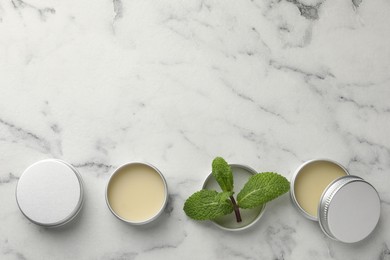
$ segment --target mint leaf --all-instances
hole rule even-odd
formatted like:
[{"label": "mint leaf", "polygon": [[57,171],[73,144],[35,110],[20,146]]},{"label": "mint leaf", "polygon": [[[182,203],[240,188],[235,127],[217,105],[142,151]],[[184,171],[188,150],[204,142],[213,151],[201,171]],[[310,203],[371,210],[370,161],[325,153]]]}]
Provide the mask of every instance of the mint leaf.
[{"label": "mint leaf", "polygon": [[212,165],[212,174],[214,178],[215,178],[222,190],[223,191],[227,192],[229,191],[233,191],[233,176],[232,171],[230,167],[226,161],[222,158],[221,157],[217,157],[213,160]]},{"label": "mint leaf", "polygon": [[221,216],[229,214],[233,211],[233,206],[229,198],[234,192],[218,192],[214,190],[205,190],[205,189],[195,193],[187,199],[184,205],[183,209],[188,216],[193,219],[198,220],[205,220],[214,219]]},{"label": "mint leaf", "polygon": [[253,175],[244,186],[242,190],[238,193],[237,198],[238,204],[240,208],[253,208],[261,205],[272,200],[285,193],[290,190],[290,184],[286,178],[276,173],[268,172]]}]

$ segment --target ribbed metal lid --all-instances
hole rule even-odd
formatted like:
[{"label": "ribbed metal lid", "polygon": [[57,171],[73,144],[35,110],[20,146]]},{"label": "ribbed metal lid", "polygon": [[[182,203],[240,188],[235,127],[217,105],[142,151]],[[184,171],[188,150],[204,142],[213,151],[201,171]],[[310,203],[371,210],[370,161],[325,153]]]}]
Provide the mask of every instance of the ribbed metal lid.
[{"label": "ribbed metal lid", "polygon": [[350,175],[339,178],[331,183],[324,192],[321,198],[318,214],[319,218],[319,223],[322,229],[329,237],[342,242],[348,243],[352,243],[360,241],[367,237],[375,228],[379,220],[380,214],[380,200],[377,192],[373,186],[359,177]]},{"label": "ribbed metal lid", "polygon": [[16,199],[19,207],[23,214],[32,222],[39,225],[47,227],[54,227],[63,225],[73,219],[81,209],[83,202],[83,186],[81,177],[76,170],[69,164],[60,160],[52,159],[47,159],[36,163],[27,168],[21,176],[18,182],[16,190]]}]

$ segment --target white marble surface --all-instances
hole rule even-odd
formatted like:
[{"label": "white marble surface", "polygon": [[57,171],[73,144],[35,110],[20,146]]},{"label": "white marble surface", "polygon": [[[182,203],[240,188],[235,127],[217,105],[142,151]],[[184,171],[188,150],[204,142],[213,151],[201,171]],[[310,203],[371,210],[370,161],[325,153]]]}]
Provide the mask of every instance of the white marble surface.
[{"label": "white marble surface", "polygon": [[[226,0],[169,1],[29,0],[0,0],[0,259],[301,259],[390,259],[390,2],[386,0]],[[188,219],[182,211],[183,201],[201,186],[210,169],[211,160],[218,155],[225,157],[229,162],[246,164],[260,171],[276,171],[289,178],[297,167],[306,160],[319,157],[331,158],[345,165],[352,173],[363,177],[376,187],[381,197],[381,220],[378,227],[369,239],[354,245],[341,244],[326,238],[316,223],[306,220],[293,208],[288,194],[271,203],[261,221],[250,231],[235,233],[221,231],[209,223],[200,223]],[[14,196],[17,179],[27,166],[38,160],[53,157],[65,160],[78,168],[86,184],[86,205],[77,221],[59,230],[48,230],[29,223],[18,210]],[[130,227],[113,217],[105,205],[104,188],[111,171],[121,163],[143,159],[157,166],[166,176],[170,190],[170,203],[160,220],[146,227]]]}]

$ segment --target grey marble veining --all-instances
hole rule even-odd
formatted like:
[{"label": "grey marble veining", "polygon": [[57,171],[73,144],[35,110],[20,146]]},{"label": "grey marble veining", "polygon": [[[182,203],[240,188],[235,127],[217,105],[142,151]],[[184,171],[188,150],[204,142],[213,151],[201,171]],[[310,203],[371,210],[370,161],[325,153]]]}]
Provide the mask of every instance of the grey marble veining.
[{"label": "grey marble veining", "polygon": [[[390,189],[390,29],[390,2],[386,0],[336,0],[160,1],[87,1],[0,0],[0,259],[233,259],[390,259]],[[341,162],[352,174],[361,176],[375,186],[381,197],[381,219],[375,232],[366,241],[351,245],[335,242],[324,235],[317,224],[302,217],[286,195],[267,205],[267,210],[259,223],[246,232],[228,233],[207,222],[201,223],[188,219],[182,210],[185,199],[201,187],[204,179],[209,174],[211,161],[217,155],[225,157],[229,162],[246,164],[260,171],[276,171],[289,178],[301,163],[312,158],[325,157]],[[18,210],[14,196],[17,180],[26,167],[38,160],[53,157],[65,160],[77,167],[85,181],[86,207],[72,224],[57,230],[48,230],[29,223]],[[165,174],[170,190],[170,200],[164,213],[156,222],[144,227],[128,226],[114,218],[105,205],[104,190],[109,176],[116,167],[126,162],[139,160],[151,162]]]}]

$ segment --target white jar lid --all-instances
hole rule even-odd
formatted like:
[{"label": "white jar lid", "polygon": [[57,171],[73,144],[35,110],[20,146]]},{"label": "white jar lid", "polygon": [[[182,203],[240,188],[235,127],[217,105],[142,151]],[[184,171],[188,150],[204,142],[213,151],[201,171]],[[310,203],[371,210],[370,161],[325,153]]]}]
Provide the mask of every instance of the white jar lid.
[{"label": "white jar lid", "polygon": [[21,176],[18,182],[16,190],[16,199],[19,207],[23,214],[32,222],[39,225],[47,227],[54,227],[63,225],[69,222],[77,215],[81,208],[83,203],[83,186],[81,177],[73,166],[63,161],[55,159],[47,159],[35,163],[26,169]]},{"label": "white jar lid", "polygon": [[329,185],[324,192],[321,198],[318,214],[319,218],[319,224],[326,235],[336,240],[347,243],[352,243],[360,241],[367,237],[375,228],[379,220],[380,214],[380,199],[377,192],[373,186],[359,177],[350,175],[339,178]]}]

